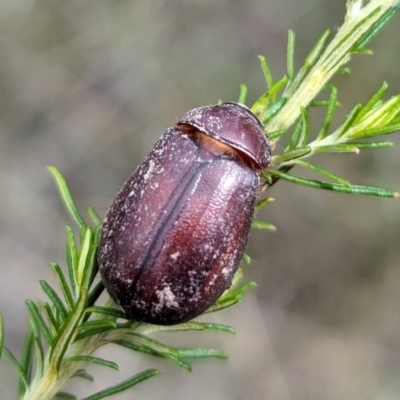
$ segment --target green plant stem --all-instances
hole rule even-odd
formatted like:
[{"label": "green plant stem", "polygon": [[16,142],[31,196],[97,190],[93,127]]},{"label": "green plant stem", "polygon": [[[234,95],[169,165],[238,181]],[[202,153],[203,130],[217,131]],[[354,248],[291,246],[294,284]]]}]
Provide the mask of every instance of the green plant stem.
[{"label": "green plant stem", "polygon": [[[48,359],[44,368],[45,374],[38,379],[33,381],[29,389],[21,400],[51,400],[55,395],[64,385],[75,374],[77,370],[81,368],[83,363],[74,361],[62,363],[58,372],[57,372],[55,368],[49,364]],[[65,358],[76,356],[86,356],[91,355],[99,348],[106,343],[106,337],[109,332],[103,332],[80,340],[70,345]],[[101,319],[114,319],[112,316],[95,315],[92,320]],[[105,305],[108,307],[115,307],[114,303],[110,298]]]},{"label": "green plant stem", "polygon": [[354,1],[352,6],[348,1],[348,8],[344,23],[341,27],[332,41],[317,62],[304,79],[297,89],[288,99],[286,103],[280,110],[266,125],[266,132],[272,132],[282,130],[286,130],[296,121],[300,114],[302,108],[308,106],[334,74],[348,62],[357,44],[387,12],[389,7],[399,7],[400,0],[373,0],[360,10],[355,6],[362,5],[362,1]]},{"label": "green plant stem", "polygon": [[[31,389],[24,395],[23,400],[51,400],[55,395],[74,374],[81,366],[82,363],[78,362],[68,362],[59,369],[58,374],[54,367],[45,368],[45,374],[37,381],[32,382]],[[101,335],[96,335],[95,338],[89,337],[87,340],[83,339],[71,347],[71,354],[78,355],[90,355],[99,348],[102,344],[100,340]]]}]

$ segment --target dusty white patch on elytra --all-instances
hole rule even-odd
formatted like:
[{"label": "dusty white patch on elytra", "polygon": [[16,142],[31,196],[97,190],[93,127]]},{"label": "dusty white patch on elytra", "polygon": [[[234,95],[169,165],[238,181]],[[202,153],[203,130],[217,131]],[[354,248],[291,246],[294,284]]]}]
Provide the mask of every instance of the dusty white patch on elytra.
[{"label": "dusty white patch on elytra", "polygon": [[230,274],[231,270],[232,269],[228,267],[224,267],[221,271],[222,274],[226,277]]},{"label": "dusty white patch on elytra", "polygon": [[158,298],[159,302],[156,306],[157,311],[161,309],[165,306],[169,308],[174,307],[179,308],[179,304],[175,301],[175,297],[176,298],[174,294],[171,290],[170,286],[166,286],[161,290],[156,290],[156,294]]},{"label": "dusty white patch on elytra", "polygon": [[176,252],[170,255],[170,258],[174,261],[176,261],[179,257],[181,255],[179,251],[176,251]]},{"label": "dusty white patch on elytra", "polygon": [[155,162],[153,160],[149,159],[149,165],[148,169],[144,175],[143,178],[144,182],[145,181],[152,177],[153,172],[155,167]]},{"label": "dusty white patch on elytra", "polygon": [[112,236],[114,232],[113,229],[110,229],[107,233],[107,237],[108,237]]}]

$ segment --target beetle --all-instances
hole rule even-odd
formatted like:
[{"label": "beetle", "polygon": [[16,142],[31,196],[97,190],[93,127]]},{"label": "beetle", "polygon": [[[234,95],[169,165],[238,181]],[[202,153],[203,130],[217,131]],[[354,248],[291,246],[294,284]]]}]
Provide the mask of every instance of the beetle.
[{"label": "beetle", "polygon": [[99,267],[103,282],[110,295],[126,314],[128,318],[160,325],[178,324],[193,319],[208,309],[230,285],[244,254],[258,195],[260,182],[259,173],[270,164],[271,150],[261,122],[247,107],[234,103],[223,104],[200,107],[187,112],[175,126],[166,130],[144,161],[130,177],[119,192],[109,208],[102,227],[99,250]]}]

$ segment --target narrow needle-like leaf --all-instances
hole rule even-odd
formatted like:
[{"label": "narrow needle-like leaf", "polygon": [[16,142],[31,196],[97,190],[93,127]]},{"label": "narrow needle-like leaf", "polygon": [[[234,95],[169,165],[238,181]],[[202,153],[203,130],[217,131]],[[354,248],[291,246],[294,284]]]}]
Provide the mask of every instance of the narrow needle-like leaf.
[{"label": "narrow needle-like leaf", "polygon": [[76,400],[77,398],[76,396],[69,393],[68,392],[60,391],[61,392],[57,392],[54,397],[58,400]]},{"label": "narrow needle-like leaf", "polygon": [[51,350],[50,357],[50,362],[55,368],[58,371],[64,355],[72,338],[76,333],[76,329],[83,315],[86,304],[87,297],[87,293],[86,289],[82,288],[80,296],[74,311],[66,322],[55,341],[54,345]]},{"label": "narrow needle-like leaf", "polygon": [[109,307],[95,306],[91,307],[88,307],[85,311],[85,313],[95,313],[102,314],[115,317],[116,318],[127,318],[125,313],[117,309]]},{"label": "narrow needle-like leaf", "polygon": [[295,47],[295,35],[293,31],[289,29],[288,35],[287,56],[287,72],[289,81],[293,80],[294,76],[294,67]]},{"label": "narrow needle-like leaf", "polygon": [[241,86],[240,84],[240,92],[239,96],[238,103],[242,104],[246,104],[246,102],[248,91],[248,87],[246,85],[242,84]]},{"label": "narrow needle-like leaf", "polygon": [[68,305],[68,308],[72,310],[74,303],[73,299],[72,294],[68,285],[66,279],[62,270],[59,265],[55,263],[51,263],[51,265],[56,274],[62,291],[65,299]]},{"label": "narrow needle-like leaf", "polygon": [[53,344],[54,338],[52,333],[46,324],[38,308],[35,303],[31,300],[27,299],[26,303],[31,313],[33,321],[42,333],[43,335],[46,339],[50,346]]},{"label": "narrow needle-like leaf", "polygon": [[[73,295],[74,293],[74,298],[77,298],[79,294],[79,284],[77,274],[78,276],[78,251],[76,245],[74,231],[68,226],[66,227],[67,237],[67,242],[66,249],[67,257],[68,271],[72,289]],[[82,228],[82,232],[83,230],[86,228]]]},{"label": "narrow needle-like leaf", "polygon": [[159,371],[155,369],[149,369],[142,372],[130,378],[125,380],[118,384],[107,388],[81,400],[99,400],[124,391],[137,384],[154,376],[159,374]]},{"label": "narrow needle-like leaf", "polygon": [[3,352],[7,357],[11,363],[15,368],[17,371],[19,375],[21,380],[25,386],[26,389],[28,389],[29,385],[28,379],[23,368],[13,354],[4,346],[3,348]]},{"label": "narrow needle-like leaf", "polygon": [[332,87],[331,95],[330,98],[325,118],[321,129],[319,133],[318,132],[317,140],[320,140],[324,138],[328,132],[332,121],[337,104],[337,102],[338,92],[336,87]]},{"label": "narrow needle-like leaf", "polygon": [[258,57],[260,61],[262,70],[264,75],[265,80],[267,85],[267,90],[269,90],[274,84],[274,82],[271,71],[268,64],[267,60],[264,56],[260,55]]},{"label": "narrow needle-like leaf", "polygon": [[85,223],[74,202],[65,179],[57,168],[53,166],[48,166],[47,169],[51,174],[59,190],[59,192],[65,206],[70,214],[77,223],[81,227],[85,225]]},{"label": "narrow needle-like leaf", "polygon": [[252,228],[257,229],[265,230],[276,231],[276,227],[273,225],[264,221],[258,220],[253,220],[251,226]]},{"label": "narrow needle-like leaf", "polygon": [[351,187],[351,183],[347,180],[339,176],[324,168],[310,163],[302,160],[294,160],[295,165],[296,164],[304,167],[321,174],[338,183],[347,186]]},{"label": "narrow needle-like leaf", "polygon": [[[34,347],[34,334],[31,326],[30,326],[26,335],[22,352],[21,361],[21,366],[23,369],[28,382],[32,381],[31,380],[32,368],[32,362]],[[25,383],[20,378],[19,385],[19,390],[20,398],[25,393],[26,389]]]},{"label": "narrow needle-like leaf", "polygon": [[88,214],[92,220],[94,222],[95,226],[100,226],[102,223],[102,221],[100,217],[97,213],[91,206],[87,206],[86,209]]},{"label": "narrow needle-like leaf", "polygon": [[356,120],[355,121],[356,123],[362,119],[375,105],[377,102],[381,100],[384,94],[387,90],[388,88],[388,84],[384,81],[382,85],[379,89],[371,98],[361,110],[357,116]]},{"label": "narrow needle-like leaf", "polygon": [[353,185],[349,186],[331,183],[308,179],[306,179],[288,174],[275,170],[269,170],[269,173],[285,180],[295,183],[301,184],[306,186],[338,192],[351,194],[366,195],[388,198],[400,198],[400,193],[393,191],[369,186]]},{"label": "narrow needle-like leaf", "polygon": [[105,366],[118,371],[119,369],[118,364],[112,361],[106,360],[102,358],[91,356],[72,356],[64,359],[64,363],[69,362],[88,362],[93,363],[99,365]]},{"label": "narrow needle-like leaf", "polygon": [[54,290],[46,281],[42,280],[40,282],[41,287],[48,296],[52,302],[57,311],[62,317],[63,321],[67,317],[68,313],[62,301],[58,295]]},{"label": "narrow needle-like leaf", "polygon": [[226,359],[229,357],[226,353],[212,349],[179,349],[179,354],[181,358],[191,359],[195,359],[212,358]]}]

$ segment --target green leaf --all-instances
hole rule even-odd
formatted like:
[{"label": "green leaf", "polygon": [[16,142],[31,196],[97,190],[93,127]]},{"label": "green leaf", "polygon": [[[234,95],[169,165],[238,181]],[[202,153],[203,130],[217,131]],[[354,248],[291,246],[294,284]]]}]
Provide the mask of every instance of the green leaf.
[{"label": "green leaf", "polygon": [[[30,326],[27,333],[25,338],[24,343],[22,350],[21,363],[21,367],[23,370],[26,377],[27,382],[31,383],[32,371],[32,362],[34,347],[33,349],[34,343],[34,336],[33,331],[31,326]],[[26,390],[25,382],[21,378],[19,381],[19,395],[21,399]],[[41,371],[39,369],[39,374]]]},{"label": "green leaf", "polygon": [[338,183],[347,186],[351,187],[351,183],[347,180],[337,175],[326,169],[321,167],[302,160],[295,160],[294,163],[303,167],[304,167],[321,174]]},{"label": "green leaf", "polygon": [[3,346],[3,354],[5,354],[13,366],[14,366],[18,373],[22,382],[25,386],[26,390],[27,389],[29,388],[29,384],[28,379],[23,368],[19,363],[17,359],[14,356],[8,349],[6,346]]},{"label": "green leaf", "polygon": [[192,359],[216,358],[223,359],[227,359],[228,355],[226,353],[212,349],[179,349],[179,354],[181,358]]},{"label": "green leaf", "polygon": [[322,54],[325,50],[327,46],[331,33],[331,29],[326,29],[323,33],[305,59],[305,63],[309,64],[310,66],[314,66],[315,64],[320,58]]},{"label": "green leaf", "polygon": [[155,353],[159,354],[162,356],[172,356],[177,359],[179,355],[177,350],[174,348],[158,341],[136,332],[128,331],[124,337],[127,339],[140,346],[145,346],[151,349]]},{"label": "green leaf", "polygon": [[128,331],[124,337],[132,343],[142,348],[146,348],[151,350],[154,353],[152,354],[164,357],[170,360],[180,367],[185,369],[190,372],[191,370],[191,366],[183,361],[179,359],[179,354],[178,350],[172,347],[150,338],[144,335],[134,332]]},{"label": "green leaf", "polygon": [[148,335],[157,332],[175,332],[194,331],[198,331],[211,330],[229,333],[236,334],[235,330],[230,326],[221,324],[209,323],[205,323],[189,321],[185,323],[174,325],[169,325],[165,326],[157,325],[145,324],[141,326],[138,330],[142,334]]},{"label": "green leaf", "polygon": [[[67,237],[67,243],[66,248],[68,271],[71,284],[75,299],[78,296],[79,286],[77,275],[78,263],[78,253],[75,240],[75,235],[72,229],[68,226],[66,227]],[[71,308],[72,308],[74,303],[72,301]]]},{"label": "green leaf", "polygon": [[92,246],[93,232],[91,226],[85,226],[82,230],[82,236],[81,245],[77,268],[76,273],[76,279],[79,287],[86,287],[88,280],[88,270],[90,266],[91,262],[92,254],[93,251]]},{"label": "green leaf", "polygon": [[348,74],[350,73],[350,69],[347,67],[342,67],[338,69],[336,73],[336,75]]},{"label": "green leaf", "polygon": [[[244,277],[244,271],[243,267],[240,267],[236,272],[232,280],[231,286],[226,292],[237,287],[239,283]],[[245,253],[242,260],[248,264],[252,263],[251,262],[251,258]],[[225,292],[221,295],[223,296]]]},{"label": "green leaf", "polygon": [[[35,353],[34,353],[36,361],[36,374],[37,376],[41,376],[43,375],[44,367],[44,349],[42,343],[39,329],[32,318],[30,320],[30,326],[33,336],[33,346]],[[24,358],[23,356],[22,362],[24,363]]]},{"label": "green leaf", "polygon": [[269,170],[268,172],[273,175],[277,176],[282,179],[292,182],[315,188],[350,194],[365,195],[381,197],[386,198],[400,198],[400,194],[397,192],[370,186],[353,185],[349,186],[308,179],[302,178],[288,174],[275,170]]},{"label": "green leaf", "polygon": [[378,90],[371,98],[361,110],[358,114],[356,119],[355,121],[356,123],[360,121],[369,111],[371,111],[378,101],[380,101],[387,90],[388,88],[388,84],[384,81],[382,85]]},{"label": "green leaf", "polygon": [[287,101],[287,97],[281,97],[281,98],[272,103],[266,110],[264,114],[261,119],[262,123],[265,124],[278,114],[279,110],[280,111]]},{"label": "green leaf", "polygon": [[98,214],[97,213],[91,206],[87,206],[86,209],[89,216],[92,220],[94,223],[96,227],[102,225],[102,221]]},{"label": "green leaf", "polygon": [[80,227],[82,227],[86,225],[75,204],[72,197],[65,179],[57,168],[53,166],[48,166],[47,168],[54,180],[58,188],[60,196],[67,210],[71,216]]},{"label": "green leaf", "polygon": [[323,100],[315,99],[317,100],[312,100],[309,104],[309,106],[314,107],[327,107],[329,104],[329,100]]},{"label": "green leaf", "polygon": [[92,336],[98,335],[105,332],[115,329],[114,327],[110,326],[99,326],[101,327],[92,328],[84,330],[78,333],[74,339],[74,343],[85,338]]},{"label": "green leaf", "polygon": [[122,311],[115,308],[99,306],[91,306],[93,307],[88,307],[85,311],[85,313],[96,313],[111,316],[116,318],[120,318],[127,319],[127,318],[126,314]]},{"label": "green leaf", "polygon": [[295,159],[309,155],[312,151],[312,149],[308,146],[307,146],[303,148],[300,148],[275,156],[272,157],[272,160],[271,165],[272,165],[276,166],[280,164],[289,162]]},{"label": "green leaf", "polygon": [[[258,117],[262,122],[264,122],[275,115],[283,106],[287,100],[286,98],[276,100],[278,93],[284,88],[287,83],[287,77],[285,76],[277,82],[265,93],[255,102],[251,109]],[[269,103],[274,102],[271,104]]]},{"label": "green leaf", "polygon": [[347,130],[344,135],[345,139],[354,139],[367,137],[389,133],[398,130],[400,125],[398,120],[400,111],[400,95],[397,95],[384,102],[379,100],[372,109],[361,118],[357,123],[353,123]]},{"label": "green leaf", "polygon": [[92,382],[94,381],[94,377],[90,374],[84,369],[78,369],[72,376],[72,378],[76,377],[80,377],[80,378],[88,380]]},{"label": "green leaf", "polygon": [[378,136],[389,134],[398,131],[400,131],[400,123],[395,123],[397,124],[393,124],[385,126],[379,126],[375,128],[367,129],[360,132],[357,132],[353,135],[348,135],[348,138],[351,139],[364,138]]},{"label": "green leaf", "polygon": [[119,367],[117,363],[97,357],[89,356],[71,356],[73,357],[68,357],[64,359],[63,363],[70,362],[88,362],[103,366],[105,366],[115,370],[119,371]]},{"label": "green leaf", "polygon": [[240,298],[227,298],[220,302],[218,302],[216,303],[203,313],[206,314],[216,312],[233,306],[239,302],[240,300]]},{"label": "green leaf", "polygon": [[94,304],[103,292],[105,288],[104,285],[103,281],[100,280],[93,289],[90,293],[89,296],[88,301],[88,305],[89,307],[94,305]]},{"label": "green leaf", "polygon": [[260,229],[265,230],[276,231],[276,227],[273,225],[264,221],[260,220],[253,220],[251,224],[251,227],[255,229]]},{"label": "green leaf", "polygon": [[138,352],[159,357],[161,357],[161,355],[155,352],[150,348],[146,346],[139,345],[135,343],[134,344],[131,340],[123,339],[109,339],[108,338],[107,343],[112,343],[129,349]]},{"label": "green leaf", "polygon": [[299,118],[297,122],[293,132],[291,136],[288,144],[284,150],[283,153],[287,153],[292,150],[296,149],[302,129],[303,119],[301,118]]},{"label": "green leaf", "polygon": [[66,280],[65,276],[60,267],[57,263],[51,263],[51,265],[58,278],[59,284],[64,296],[64,298],[67,304],[69,309],[72,309],[74,305],[72,294]]},{"label": "green leaf", "polygon": [[77,303],[75,308],[60,331],[51,350],[50,357],[50,362],[55,368],[58,371],[64,355],[67,349],[69,344],[76,333],[76,329],[81,319],[85,309],[86,305],[87,295],[87,291],[85,288],[81,288],[81,292]]},{"label": "green leaf", "polygon": [[328,132],[332,121],[334,116],[334,113],[336,109],[338,103],[337,100],[338,96],[338,92],[337,88],[333,86],[332,88],[330,97],[327,110],[323,124],[321,129],[317,136],[317,140],[320,140],[324,138]]},{"label": "green leaf", "polygon": [[60,391],[61,392],[57,392],[54,397],[56,398],[54,399],[67,400],[76,400],[77,398],[77,397],[71,394],[66,392]]},{"label": "green leaf", "polygon": [[106,327],[117,328],[117,322],[113,320],[95,320],[91,321],[83,322],[76,328],[79,329],[86,329],[91,328]]},{"label": "green leaf", "polygon": [[63,322],[66,318],[68,314],[67,310],[62,301],[58,295],[55,291],[46,281],[42,280],[41,279],[40,284],[43,290],[47,295],[52,302],[59,315],[62,317]]},{"label": "green leaf", "polygon": [[301,112],[301,116],[298,121],[296,125],[295,129],[290,139],[288,146],[285,148],[284,153],[288,153],[291,151],[295,151],[299,149],[307,149],[306,145],[310,132],[310,123],[309,116],[307,111],[304,107],[300,107]]},{"label": "green leaf", "polygon": [[300,107],[301,112],[302,126],[301,132],[299,137],[298,140],[297,147],[303,148],[306,146],[310,133],[310,120],[308,112],[306,108],[302,107]]},{"label": "green leaf", "polygon": [[236,334],[236,332],[234,328],[230,326],[223,324],[211,323],[203,322],[205,323],[197,322],[199,323],[194,323],[202,327],[206,330],[212,330],[227,333]]},{"label": "green leaf", "polygon": [[251,281],[233,290],[229,289],[219,298],[217,302],[206,311],[205,314],[208,313],[219,311],[226,308],[230,307],[235,304],[239,302],[243,297],[246,292],[256,286],[256,282]]},{"label": "green leaf", "polygon": [[113,343],[130,349],[138,352],[168,359],[173,362],[180,367],[187,370],[189,373],[191,370],[191,366],[183,361],[179,359],[179,353],[177,349],[171,348],[174,351],[168,352],[160,351],[156,351],[155,349],[144,344],[140,344],[133,341],[129,338],[130,339],[110,339],[108,343]]},{"label": "green leaf", "polygon": [[295,35],[293,31],[289,29],[288,34],[287,55],[287,73],[289,81],[293,80],[294,76],[294,67],[295,47]]},{"label": "green leaf", "polygon": [[376,22],[374,26],[369,29],[368,30],[366,34],[360,39],[356,45],[356,46],[361,48],[365,46],[372,38],[376,36],[379,31],[385,26],[396,13],[399,9],[399,7],[394,5],[392,7],[388,7],[386,12],[383,17],[382,17]]},{"label": "green leaf", "polygon": [[249,281],[242,285],[237,287],[233,288],[232,287],[224,292],[222,296],[217,300],[217,303],[221,303],[226,302],[226,300],[234,299],[238,299],[240,300],[247,291],[257,286],[255,282],[253,281]]},{"label": "green leaf", "polygon": [[[243,261],[248,264],[252,263],[250,262],[252,261],[250,256],[249,255],[245,253],[243,256]],[[234,282],[236,277],[238,274],[238,272],[242,270],[240,267],[239,269],[235,275],[233,281]]]},{"label": "green leaf", "polygon": [[[103,292],[105,288],[104,283],[100,280],[89,294],[87,305],[88,308],[94,305],[95,303]],[[83,322],[87,321],[90,317],[92,313],[85,311],[85,314],[83,318]]]},{"label": "green leaf", "polygon": [[274,131],[270,133],[269,134],[269,131],[267,135],[271,142],[275,141],[281,137],[286,134],[287,131],[285,129],[281,129],[281,130]]},{"label": "green leaf", "polygon": [[338,128],[337,132],[335,132],[335,136],[339,138],[345,135],[350,127],[351,127],[358,116],[362,108],[361,104],[357,104],[348,115],[345,120],[343,124]]},{"label": "green leaf", "polygon": [[320,146],[317,144],[314,148],[315,152],[326,153],[353,153],[357,154],[359,153],[359,149],[353,144],[338,144],[332,145]]},{"label": "green leaf", "polygon": [[38,309],[36,305],[32,300],[28,299],[25,302],[27,305],[31,314],[33,323],[36,325],[46,339],[50,346],[52,346],[54,341],[54,338],[52,333],[46,324]]},{"label": "green leaf", "polygon": [[259,210],[269,204],[275,200],[274,198],[270,197],[266,197],[266,198],[259,200],[256,205],[256,210]]},{"label": "green leaf", "polygon": [[49,323],[49,327],[54,337],[56,334],[59,328],[59,324],[49,304],[48,303],[44,303],[42,304],[43,312],[46,316]]},{"label": "green leaf", "polygon": [[274,82],[270,68],[266,58],[264,56],[260,55],[258,57],[261,64],[262,71],[264,75],[265,80],[267,85],[267,90],[268,90],[274,86]]},{"label": "green leaf", "polygon": [[387,148],[394,147],[394,146],[393,142],[383,141],[380,141],[376,142],[354,142],[348,143],[356,147],[361,150],[368,149]]},{"label": "green leaf", "polygon": [[81,400],[99,400],[106,397],[122,392],[135,385],[141,382],[154,376],[159,374],[159,371],[155,369],[149,369],[142,372],[130,378],[123,381],[117,385],[111,386],[92,395]]},{"label": "green leaf", "polygon": [[246,104],[246,102],[248,91],[248,87],[246,85],[242,84],[241,86],[240,84],[240,92],[239,96],[238,103],[242,104]]},{"label": "green leaf", "polygon": [[[97,258],[98,252],[99,238],[97,235],[97,229],[96,229],[93,240],[92,247],[91,245],[90,257],[88,260],[87,276],[86,280],[87,284],[86,284],[88,288],[91,288],[99,270],[98,257]],[[99,229],[100,231],[100,226]]]},{"label": "green leaf", "polygon": [[352,54],[363,55],[371,55],[374,53],[371,50],[367,49],[359,48],[356,47],[352,50]]}]

